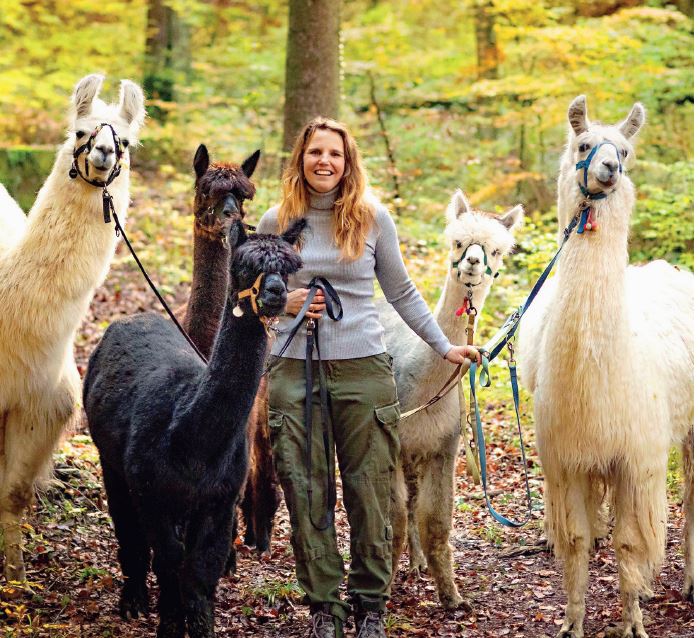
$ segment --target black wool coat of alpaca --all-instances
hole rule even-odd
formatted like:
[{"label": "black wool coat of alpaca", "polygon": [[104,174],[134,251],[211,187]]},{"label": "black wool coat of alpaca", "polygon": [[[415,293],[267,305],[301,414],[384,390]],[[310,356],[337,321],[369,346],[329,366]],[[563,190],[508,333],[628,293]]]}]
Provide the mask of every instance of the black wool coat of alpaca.
[{"label": "black wool coat of alpaca", "polygon": [[90,358],[84,386],[84,403],[90,430],[99,452],[110,511],[119,545],[118,557],[125,578],[119,610],[126,619],[148,611],[146,576],[151,562],[160,588],[158,638],[182,638],[187,630],[191,638],[211,638],[214,634],[213,608],[215,589],[229,554],[234,506],[247,471],[246,423],[262,373],[267,344],[266,330],[247,297],[238,303],[238,293],[251,287],[262,273],[263,277],[256,302],[260,316],[272,317],[282,313],[286,300],[286,278],[302,266],[296,247],[306,223],[299,219],[282,235],[246,235],[241,221],[230,226],[229,241],[231,246],[230,289],[208,366],[203,364],[171,322],[158,314],[142,314],[112,323]]}]

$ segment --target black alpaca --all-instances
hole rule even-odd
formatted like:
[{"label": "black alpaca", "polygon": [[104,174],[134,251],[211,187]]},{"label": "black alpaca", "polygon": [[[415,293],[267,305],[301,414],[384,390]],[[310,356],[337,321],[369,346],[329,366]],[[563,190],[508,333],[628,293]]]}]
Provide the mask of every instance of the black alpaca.
[{"label": "black alpaca", "polygon": [[[211,638],[214,634],[213,595],[229,554],[234,505],[247,471],[246,422],[260,381],[267,342],[263,318],[279,315],[286,303],[285,277],[302,266],[295,247],[306,224],[299,219],[280,237],[272,235],[246,235],[240,220],[230,227],[229,240],[232,250],[229,293],[208,366],[204,366],[171,322],[156,314],[142,314],[113,323],[91,356],[84,387],[84,403],[90,430],[99,451],[110,510],[119,544],[118,556],[125,579],[120,602],[120,614],[127,619],[148,611],[146,580],[152,548],[154,569],[160,589],[158,638],[182,638],[187,628],[190,638]],[[238,303],[239,292],[249,289],[257,282],[261,289],[254,305],[247,296]]]}]

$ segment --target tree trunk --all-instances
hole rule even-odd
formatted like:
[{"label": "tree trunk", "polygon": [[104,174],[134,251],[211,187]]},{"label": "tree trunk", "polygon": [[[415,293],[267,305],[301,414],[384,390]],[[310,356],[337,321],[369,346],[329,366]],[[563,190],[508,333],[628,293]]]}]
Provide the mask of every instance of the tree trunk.
[{"label": "tree trunk", "polygon": [[341,0],[289,0],[289,18],[287,46],[283,149],[286,153],[291,149],[298,133],[309,120],[320,115],[336,118],[339,110],[340,82],[340,65],[339,48]]},{"label": "tree trunk", "polygon": [[[176,97],[175,87],[177,79],[183,79],[188,76],[191,64],[190,39],[189,28],[180,18],[177,13],[162,0],[148,0],[147,25],[144,72],[144,89],[149,98],[169,102],[175,101]],[[149,115],[161,121],[166,118],[166,110],[152,105],[149,109]]]},{"label": "tree trunk", "polygon": [[475,23],[477,55],[477,79],[496,79],[498,74],[498,53],[495,30],[495,22],[494,9],[492,0],[478,0],[475,4]]}]

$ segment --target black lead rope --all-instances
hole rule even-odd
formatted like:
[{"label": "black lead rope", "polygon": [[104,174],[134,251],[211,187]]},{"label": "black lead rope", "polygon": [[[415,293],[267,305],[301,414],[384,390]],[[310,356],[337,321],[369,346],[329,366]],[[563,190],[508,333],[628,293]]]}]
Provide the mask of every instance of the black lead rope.
[{"label": "black lead rope", "polygon": [[[325,297],[327,316],[335,322],[343,318],[343,309],[339,295],[326,278],[317,276],[308,283],[309,290],[305,302],[288,329],[281,333],[289,335],[277,356],[281,357],[290,345],[304,320],[306,324],[306,341],[305,374],[306,389],[304,414],[306,429],[305,459],[307,482],[307,493],[310,523],[319,531],[327,530],[333,522],[336,497],[336,488],[334,476],[331,471],[332,452],[329,439],[330,413],[325,372],[322,365],[318,322],[313,319],[304,319],[317,291],[322,291]],[[326,507],[321,522],[317,523],[313,516],[312,455],[313,427],[313,350],[317,350],[322,433],[326,468]]]},{"label": "black lead rope", "polygon": [[199,349],[191,338],[180,324],[175,316],[151,279],[143,266],[125,233],[121,225],[110,197],[109,201],[111,210],[114,220],[116,233],[117,237],[121,235],[138,266],[151,289],[158,299],[172,321],[202,361],[208,365],[208,360]]}]

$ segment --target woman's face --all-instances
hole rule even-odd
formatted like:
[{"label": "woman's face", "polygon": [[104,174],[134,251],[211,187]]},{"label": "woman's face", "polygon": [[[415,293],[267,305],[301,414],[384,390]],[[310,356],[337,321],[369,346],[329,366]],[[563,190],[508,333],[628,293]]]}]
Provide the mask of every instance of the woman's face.
[{"label": "woman's face", "polygon": [[317,191],[323,193],[330,191],[341,181],[345,170],[345,159],[343,139],[337,132],[325,129],[317,129],[310,138],[303,156],[303,173],[308,184]]}]

